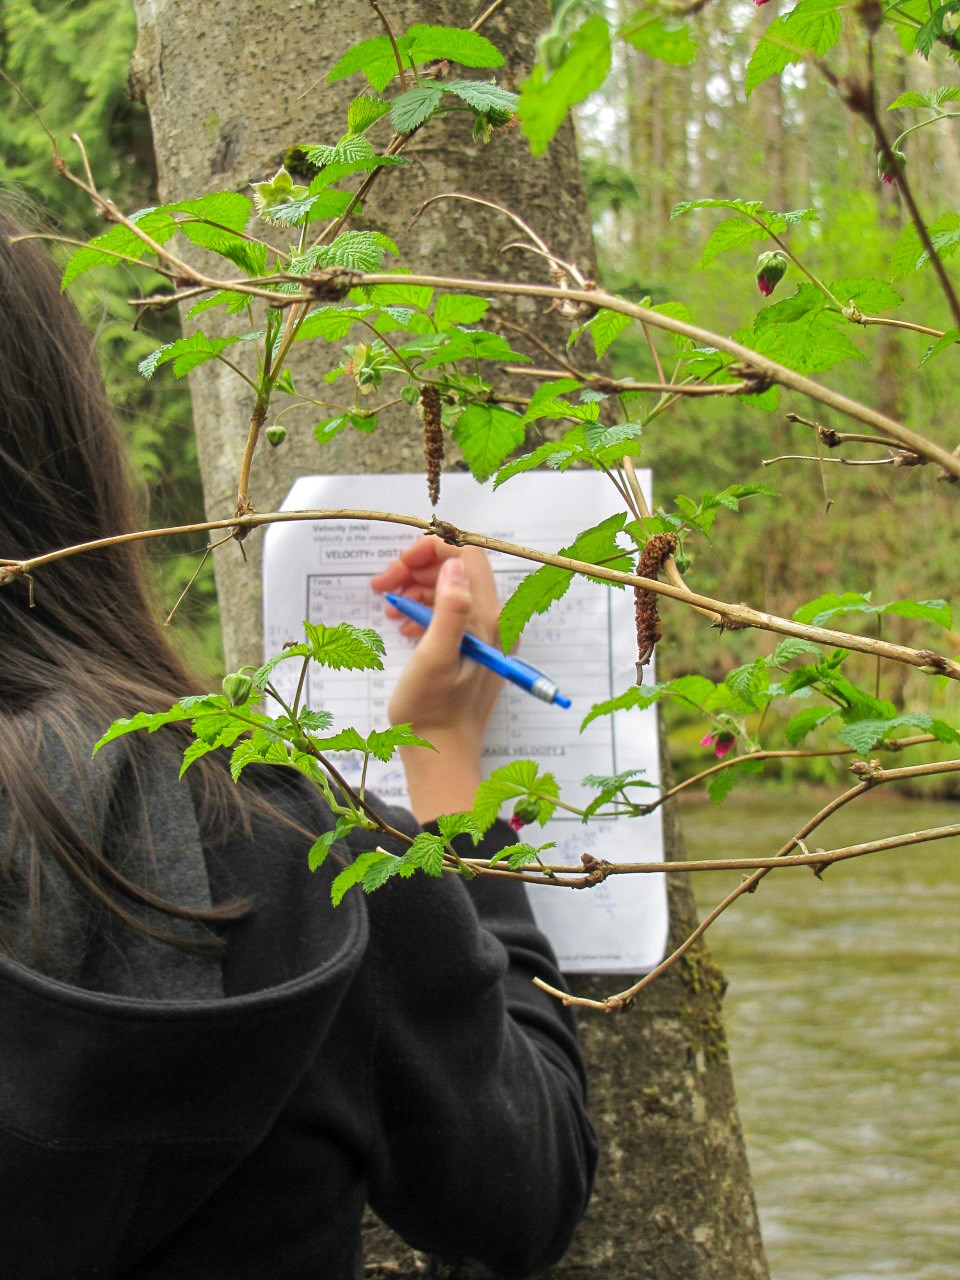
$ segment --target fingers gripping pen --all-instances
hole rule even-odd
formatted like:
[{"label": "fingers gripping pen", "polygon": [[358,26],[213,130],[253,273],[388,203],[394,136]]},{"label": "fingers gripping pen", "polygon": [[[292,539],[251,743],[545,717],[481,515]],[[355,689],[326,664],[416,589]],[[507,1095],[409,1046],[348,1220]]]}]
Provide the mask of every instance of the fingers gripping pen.
[{"label": "fingers gripping pen", "polygon": [[[541,700],[568,709],[571,705],[570,699],[561,694],[555,682],[535,668],[509,655],[506,655],[467,632],[461,644],[461,654],[482,665]],[[404,616],[426,629],[433,616],[433,610],[423,604],[403,596],[387,592],[384,598]]]}]

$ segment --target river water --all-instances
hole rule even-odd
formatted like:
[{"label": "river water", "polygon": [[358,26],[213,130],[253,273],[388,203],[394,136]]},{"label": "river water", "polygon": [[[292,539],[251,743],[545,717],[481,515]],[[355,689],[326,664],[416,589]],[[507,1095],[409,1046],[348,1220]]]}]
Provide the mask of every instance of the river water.
[{"label": "river water", "polygon": [[[804,867],[770,874],[754,895],[744,895],[713,927],[706,938],[729,980],[725,1012],[739,1105],[773,1280],[960,1280],[960,1027],[958,1023],[960,960],[960,838],[860,858],[829,868],[820,882]],[[779,792],[734,796],[721,806],[686,801],[680,809],[690,857],[771,855],[818,807],[817,799]],[[829,848],[960,821],[960,805],[876,794],[854,803],[821,827],[809,846]],[[694,878],[700,908],[713,906],[739,881],[737,872],[708,872]]]}]

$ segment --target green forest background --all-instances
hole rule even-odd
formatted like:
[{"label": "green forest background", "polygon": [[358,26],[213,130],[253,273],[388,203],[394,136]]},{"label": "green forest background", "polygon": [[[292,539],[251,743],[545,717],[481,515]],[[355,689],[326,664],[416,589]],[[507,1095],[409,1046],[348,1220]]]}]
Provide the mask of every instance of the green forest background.
[{"label": "green forest background", "polygon": [[[623,52],[605,86],[579,112],[580,144],[605,286],[635,301],[684,302],[700,325],[730,334],[761,306],[754,273],[755,244],[699,264],[702,247],[717,218],[704,211],[670,222],[674,203],[708,197],[757,199],[774,209],[816,208],[824,219],[795,227],[790,246],[824,278],[885,276],[904,221],[895,187],[878,182],[874,146],[865,125],[838,105],[828,86],[800,65],[744,95],[745,66],[759,34],[777,15],[777,6],[716,0],[695,15],[700,53],[690,66],[670,65]],[[801,602],[828,591],[872,592],[876,601],[952,595],[956,497],[931,469],[793,461],[762,466],[762,459],[817,452],[812,431],[787,421],[785,411],[744,413],[741,402],[719,398],[680,406],[645,440],[642,464],[653,468],[659,501],[735,483],[761,483],[776,489],[779,497],[751,499],[735,522],[718,518],[711,543],[699,542],[688,582],[696,590],[789,616]],[[1,87],[0,153],[13,200],[32,200],[60,235],[83,239],[100,230],[85,196],[55,175],[47,127],[70,155],[69,134],[81,135],[100,189],[128,210],[154,200],[154,169],[147,111],[127,97],[127,70],[137,31],[130,0],[4,0],[0,33],[0,65],[38,111],[32,115],[9,83]],[[150,313],[134,332],[126,298],[150,290],[150,279],[111,271],[85,275],[72,292],[94,331],[106,382],[130,446],[131,461],[153,526],[186,522],[203,508],[187,387],[170,376],[146,383],[136,373],[137,360],[177,334],[174,313]],[[857,332],[852,340],[870,360],[850,359],[822,376],[823,381],[908,423],[950,449],[956,444],[950,365],[942,359],[915,375],[930,338],[886,327]],[[696,670],[716,679],[756,653],[757,635],[730,633],[723,642],[688,610],[663,609],[664,639],[657,650],[660,679]],[[910,178],[927,220],[960,208],[960,144],[951,124],[922,130],[910,140]],[[181,642],[195,663],[213,676],[221,665],[213,577],[202,573],[178,615]],[[929,89],[948,80],[934,60],[907,59],[887,40],[877,69],[883,103],[910,88]],[[884,693],[902,709],[949,713],[945,685],[900,667],[885,673]],[[159,602],[170,607],[197,565],[196,549],[179,541],[153,553]],[[946,330],[948,312],[922,272],[895,280],[906,304],[898,313]],[[610,349],[615,374],[643,379],[656,377],[641,335],[627,333]],[[696,726],[679,718],[670,724],[674,756],[702,755]],[[915,621],[887,616],[884,639],[923,644]],[[805,774],[833,779],[840,764],[804,761]],[[915,121],[904,113],[891,113],[893,133]],[[956,653],[960,634],[936,643]],[[626,0],[602,6],[613,19]],[[862,449],[860,461],[876,458],[877,450]],[[819,413],[823,426],[845,426]]]}]

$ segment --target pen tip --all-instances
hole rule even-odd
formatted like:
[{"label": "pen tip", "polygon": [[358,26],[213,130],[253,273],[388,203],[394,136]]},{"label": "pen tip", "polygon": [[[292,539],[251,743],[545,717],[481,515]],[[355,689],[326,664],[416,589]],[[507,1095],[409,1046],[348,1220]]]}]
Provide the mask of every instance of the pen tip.
[{"label": "pen tip", "polygon": [[554,698],[555,704],[565,709],[571,707],[571,700],[567,697],[561,694],[557,693]]}]

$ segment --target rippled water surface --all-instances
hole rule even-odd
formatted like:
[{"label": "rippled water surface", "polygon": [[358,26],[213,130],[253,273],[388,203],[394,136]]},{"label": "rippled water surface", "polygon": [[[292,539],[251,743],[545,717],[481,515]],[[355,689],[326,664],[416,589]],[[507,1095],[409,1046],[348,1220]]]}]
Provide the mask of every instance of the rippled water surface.
[{"label": "rippled water surface", "polygon": [[[960,1280],[960,838],[856,859],[828,870],[820,882],[806,869],[777,871],[723,915],[707,937],[730,982],[725,1009],[737,1091],[773,1280]],[[716,807],[695,802],[681,808],[690,857],[771,855],[817,806],[796,796],[762,794]],[[828,849],[905,831],[960,822],[960,805],[878,796],[833,816],[810,843]],[[710,907],[737,883],[738,873],[709,872],[694,880],[700,907]]]}]

